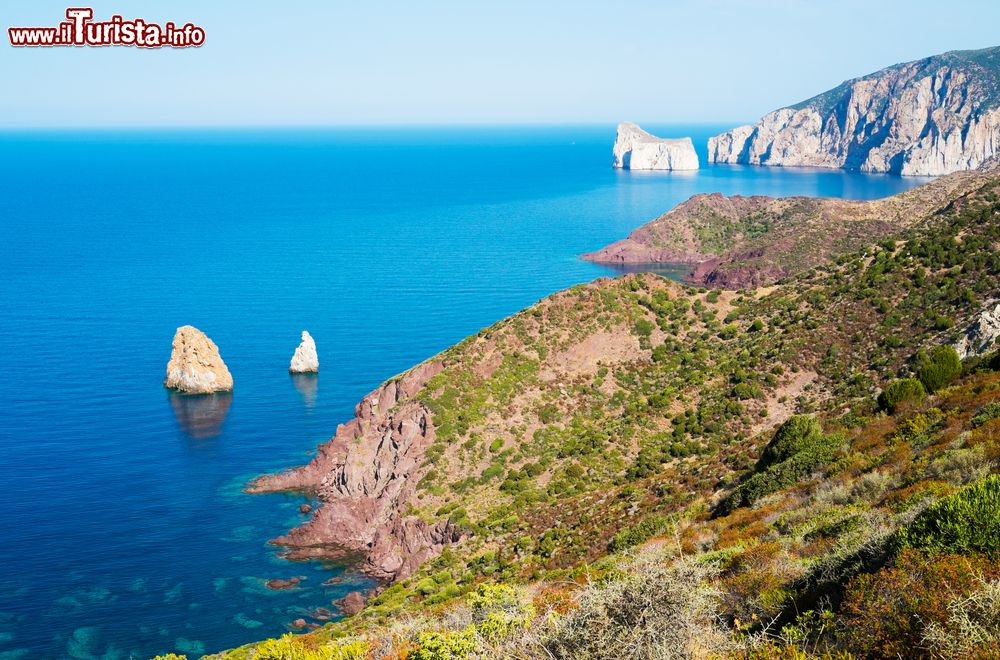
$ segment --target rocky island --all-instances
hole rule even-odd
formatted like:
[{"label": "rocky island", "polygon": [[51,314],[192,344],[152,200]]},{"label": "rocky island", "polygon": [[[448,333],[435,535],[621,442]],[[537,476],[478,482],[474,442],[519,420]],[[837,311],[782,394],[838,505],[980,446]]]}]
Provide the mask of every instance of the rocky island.
[{"label": "rocky island", "polygon": [[669,139],[653,136],[632,122],[622,122],[618,127],[613,152],[614,157],[613,166],[617,168],[637,170],[697,170],[700,166],[691,138]]},{"label": "rocky island", "polygon": [[289,366],[289,372],[294,374],[313,373],[318,373],[319,369],[319,363],[316,345],[314,340],[307,330],[301,333],[301,341],[294,353]]},{"label": "rocky island", "polygon": [[214,342],[201,331],[189,325],[177,328],[173,339],[171,356],[166,369],[165,387],[187,394],[202,394],[231,391],[233,387],[233,379]]},{"label": "rocky island", "polygon": [[955,51],[893,66],[844,83],[803,102],[771,112],[755,124],[739,127],[709,139],[709,162],[783,166],[810,166],[913,175],[940,175],[977,168],[1000,153],[1000,46],[981,50]]}]

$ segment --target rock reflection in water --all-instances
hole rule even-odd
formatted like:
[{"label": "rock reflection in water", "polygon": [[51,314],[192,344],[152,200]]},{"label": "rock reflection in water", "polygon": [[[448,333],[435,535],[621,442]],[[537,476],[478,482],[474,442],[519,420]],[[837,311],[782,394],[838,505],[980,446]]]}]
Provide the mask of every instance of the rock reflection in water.
[{"label": "rock reflection in water", "polygon": [[225,393],[198,395],[186,395],[172,392],[168,394],[179,427],[192,439],[204,439],[219,436],[232,402],[232,393]]},{"label": "rock reflection in water", "polygon": [[312,408],[316,403],[318,391],[318,374],[314,373],[294,373],[289,375],[296,389],[301,395],[307,407]]}]

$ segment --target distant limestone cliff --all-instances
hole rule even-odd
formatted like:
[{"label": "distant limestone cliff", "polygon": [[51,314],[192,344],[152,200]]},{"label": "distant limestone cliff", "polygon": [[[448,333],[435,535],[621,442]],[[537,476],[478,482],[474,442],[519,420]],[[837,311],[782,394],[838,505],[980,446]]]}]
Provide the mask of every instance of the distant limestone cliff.
[{"label": "distant limestone cliff", "polygon": [[1000,46],[981,50],[956,51],[890,67],[844,83],[804,102],[770,112],[754,125],[741,126],[709,140],[709,162],[783,166],[813,166],[908,175],[940,175],[977,168],[1000,153]]},{"label": "distant limestone cliff", "polygon": [[691,138],[670,139],[660,138],[652,135],[631,122],[623,122],[618,126],[616,140],[614,146],[614,167],[618,168],[638,170],[697,170],[700,166]]}]

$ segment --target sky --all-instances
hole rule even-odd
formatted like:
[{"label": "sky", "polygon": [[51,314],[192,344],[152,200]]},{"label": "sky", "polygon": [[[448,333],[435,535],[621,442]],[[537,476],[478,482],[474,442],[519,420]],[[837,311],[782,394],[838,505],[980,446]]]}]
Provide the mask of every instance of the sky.
[{"label": "sky", "polygon": [[[610,123],[628,119],[642,123],[744,122],[885,66],[946,51],[1000,45],[1000,3],[995,0],[901,1],[827,0],[492,0],[406,1],[344,0],[101,0],[92,5],[98,21],[114,14],[157,22],[194,23],[206,29],[206,44],[195,49],[81,48],[12,48],[6,35],[8,26],[54,26],[64,18],[68,0],[4,0],[0,13],[3,32],[0,48],[0,128],[42,127],[495,124]],[[76,0],[70,6],[91,6]]]}]

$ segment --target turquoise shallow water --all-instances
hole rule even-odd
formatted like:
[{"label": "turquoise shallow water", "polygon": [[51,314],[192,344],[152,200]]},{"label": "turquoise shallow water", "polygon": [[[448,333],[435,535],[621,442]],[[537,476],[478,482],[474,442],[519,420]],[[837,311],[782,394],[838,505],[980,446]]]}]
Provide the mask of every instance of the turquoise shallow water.
[{"label": "turquoise shallow water", "polygon": [[[355,402],[386,378],[553,291],[614,272],[576,259],[577,254],[603,246],[697,192],[872,198],[903,190],[922,181],[828,171],[717,166],[692,173],[627,173],[609,167],[614,126],[598,127],[54,133],[0,134],[0,404],[0,471],[5,477],[0,499],[0,658],[128,658],[168,651],[210,652],[270,635],[366,582],[346,567],[286,563],[265,542],[303,519],[297,497],[244,495],[240,488],[251,476],[306,461],[312,449],[350,416]],[[195,399],[171,396],[160,386],[174,328],[189,322],[217,341],[237,383],[231,396]],[[286,367],[303,328],[318,342],[323,372],[316,378],[291,379]],[[649,127],[665,134],[694,136],[697,144],[726,127]],[[296,591],[270,592],[263,579],[307,576]]]}]

